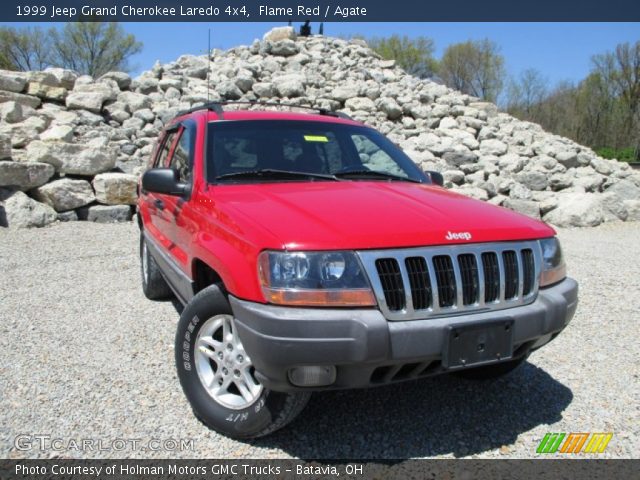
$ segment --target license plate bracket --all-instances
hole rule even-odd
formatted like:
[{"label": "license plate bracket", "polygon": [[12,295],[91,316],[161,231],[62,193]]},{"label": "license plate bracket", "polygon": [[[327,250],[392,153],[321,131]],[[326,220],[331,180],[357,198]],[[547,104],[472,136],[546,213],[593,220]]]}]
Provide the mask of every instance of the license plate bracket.
[{"label": "license plate bracket", "polygon": [[448,326],[448,339],[443,354],[443,367],[450,369],[458,369],[500,362],[512,358],[513,352],[513,319],[497,319],[489,322],[456,324]]}]

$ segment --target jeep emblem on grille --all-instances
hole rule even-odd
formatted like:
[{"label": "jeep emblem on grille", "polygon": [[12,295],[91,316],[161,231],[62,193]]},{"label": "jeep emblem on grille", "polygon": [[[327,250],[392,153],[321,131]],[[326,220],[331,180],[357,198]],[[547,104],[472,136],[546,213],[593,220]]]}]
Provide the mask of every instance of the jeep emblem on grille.
[{"label": "jeep emblem on grille", "polygon": [[450,240],[471,240],[472,236],[469,232],[452,232],[448,231],[446,237],[445,235],[445,239]]}]

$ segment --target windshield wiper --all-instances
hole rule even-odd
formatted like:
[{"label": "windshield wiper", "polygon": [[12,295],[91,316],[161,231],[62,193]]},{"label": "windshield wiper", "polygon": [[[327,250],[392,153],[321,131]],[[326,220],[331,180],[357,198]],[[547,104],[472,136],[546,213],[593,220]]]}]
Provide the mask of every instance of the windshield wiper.
[{"label": "windshield wiper", "polygon": [[260,169],[256,170],[236,172],[221,175],[216,177],[216,180],[221,180],[237,178],[254,178],[261,179],[265,178],[274,179],[297,179],[301,178],[331,180],[336,181],[339,179],[333,175],[308,172],[291,171],[274,169]]},{"label": "windshield wiper", "polygon": [[333,176],[340,178],[346,178],[351,176],[361,178],[376,178],[392,180],[412,182],[415,183],[422,183],[422,181],[413,178],[396,175],[390,173],[372,170],[365,169],[359,170],[348,170],[335,172]]}]

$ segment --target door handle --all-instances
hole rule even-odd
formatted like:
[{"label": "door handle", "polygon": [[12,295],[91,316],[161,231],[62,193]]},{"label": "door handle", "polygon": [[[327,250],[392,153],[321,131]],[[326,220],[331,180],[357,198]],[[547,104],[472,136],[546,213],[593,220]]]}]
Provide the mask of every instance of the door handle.
[{"label": "door handle", "polygon": [[155,199],[154,202],[155,207],[160,210],[164,210],[165,206],[163,200],[159,199]]}]

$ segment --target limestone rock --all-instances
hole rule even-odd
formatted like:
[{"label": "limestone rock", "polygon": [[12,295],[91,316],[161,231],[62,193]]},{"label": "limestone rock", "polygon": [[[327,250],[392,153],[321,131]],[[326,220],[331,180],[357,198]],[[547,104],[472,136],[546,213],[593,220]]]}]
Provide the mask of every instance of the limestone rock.
[{"label": "limestone rock", "polygon": [[54,175],[55,171],[54,167],[46,163],[26,162],[0,161],[0,187],[5,187],[10,186],[22,190],[26,190],[43,185]]},{"label": "limestone rock", "polygon": [[589,193],[567,193],[558,195],[558,206],[542,218],[546,221],[560,227],[592,227],[601,224],[604,220],[604,212],[601,200],[597,194]]},{"label": "limestone rock", "polygon": [[46,226],[56,220],[56,212],[49,206],[38,202],[28,196],[24,192],[0,188],[0,226],[5,227],[23,228],[40,227]]},{"label": "limestone rock", "polygon": [[79,144],[75,144],[62,142],[53,142],[33,141],[28,145],[27,150],[28,156],[30,161],[46,163],[52,164],[59,173],[91,176],[113,169],[116,163],[117,156],[114,152],[108,149],[90,147]]},{"label": "limestone rock", "polygon": [[32,191],[32,193],[35,199],[47,204],[52,207],[58,212],[72,210],[87,205],[95,200],[95,198],[90,183],[84,180],[75,180],[67,178],[63,178],[49,183]]},{"label": "limestone rock", "polygon": [[101,203],[108,205],[115,205],[122,204],[135,205],[137,198],[137,187],[138,183],[137,176],[123,173],[102,173],[94,177],[92,184],[94,188],[96,200]]},{"label": "limestone rock", "polygon": [[272,42],[276,42],[284,40],[295,40],[296,36],[295,29],[289,25],[285,27],[277,27],[272,29],[268,32],[264,34],[263,39],[265,41]]},{"label": "limestone rock", "polygon": [[132,217],[131,207],[127,205],[92,205],[94,206],[85,207],[78,209],[77,213],[80,220],[84,220],[92,222],[103,223],[113,223],[129,221]]}]

